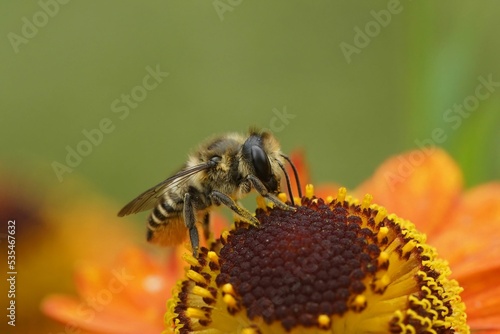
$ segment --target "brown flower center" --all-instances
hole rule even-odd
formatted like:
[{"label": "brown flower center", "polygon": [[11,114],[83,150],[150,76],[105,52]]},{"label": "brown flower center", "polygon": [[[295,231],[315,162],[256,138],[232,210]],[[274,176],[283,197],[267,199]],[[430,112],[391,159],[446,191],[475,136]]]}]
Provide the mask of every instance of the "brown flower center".
[{"label": "brown flower center", "polygon": [[219,287],[227,283],[232,284],[237,294],[242,297],[242,303],[250,320],[261,316],[268,324],[278,319],[287,330],[297,325],[309,327],[317,324],[317,320],[320,315],[342,314],[349,309],[353,296],[359,295],[367,288],[364,281],[367,276],[374,276],[378,266],[379,247],[373,243],[374,235],[371,229],[361,226],[362,220],[342,207],[337,207],[332,210],[321,201],[318,205],[298,207],[297,212],[273,210],[268,214],[262,210],[257,211],[257,217],[262,223],[261,228],[238,229],[230,234],[220,252],[221,272],[215,281]]}]

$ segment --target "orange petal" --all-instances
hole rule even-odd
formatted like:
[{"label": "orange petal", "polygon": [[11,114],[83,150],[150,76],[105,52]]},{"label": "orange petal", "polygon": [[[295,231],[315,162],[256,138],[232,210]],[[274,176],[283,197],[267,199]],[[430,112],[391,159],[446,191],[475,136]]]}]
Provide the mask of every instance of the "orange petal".
[{"label": "orange petal", "polygon": [[494,270],[477,272],[466,277],[462,276],[458,278],[460,284],[465,290],[460,294],[464,303],[465,302],[468,321],[467,321],[473,332],[483,333],[483,331],[488,332],[487,330],[496,330],[496,334],[500,332],[500,315],[498,310],[500,309],[500,266]]},{"label": "orange petal", "polygon": [[46,298],[42,303],[42,311],[49,316],[65,324],[68,332],[75,332],[82,329],[100,333],[114,333],[129,334],[142,333],[146,334],[153,333],[159,333],[163,330],[162,317],[160,314],[156,319],[148,319],[148,322],[137,312],[125,309],[112,300],[109,304],[96,304],[92,306],[86,302],[78,302],[71,298],[59,295],[53,295]]},{"label": "orange petal", "polygon": [[77,267],[75,274],[75,279],[76,287],[79,293],[83,297],[95,295],[99,291],[105,286],[107,282],[110,278],[109,275],[106,275],[104,270],[99,267],[95,265],[86,264],[82,264]]},{"label": "orange petal", "polygon": [[366,192],[374,195],[374,202],[384,206],[391,212],[410,220],[423,232],[431,234],[434,229],[447,222],[446,215],[458,197],[462,189],[462,175],[458,167],[449,155],[439,148],[418,150],[394,157],[383,163],[371,178],[361,185],[354,194],[360,199]]},{"label": "orange petal", "polygon": [[95,298],[100,294],[110,292],[114,300],[119,301],[120,305],[132,308],[141,309],[149,307],[155,307],[161,309],[164,307],[164,301],[170,296],[171,290],[177,280],[181,275],[181,263],[172,251],[168,257],[165,264],[156,259],[139,249],[134,248],[130,248],[123,253],[111,266],[104,268],[93,266],[81,266],[76,273],[76,283],[78,292],[83,300]]},{"label": "orange petal", "polygon": [[125,252],[117,262],[116,266],[110,269],[113,276],[107,284],[111,285],[114,280],[114,287],[118,289],[123,289],[123,293],[117,293],[117,297],[123,297],[124,302],[128,302],[133,305],[138,309],[153,307],[162,308],[164,304],[165,299],[170,297],[171,290],[177,279],[181,277],[181,265],[176,259],[175,255],[170,252],[167,257],[166,263],[163,263],[144,252],[139,249],[131,248]]},{"label": "orange petal", "polygon": [[211,218],[210,225],[211,231],[214,237],[214,238],[218,238],[224,230],[228,229],[230,226],[230,222],[220,213],[215,211],[211,213]]},{"label": "orange petal", "polygon": [[338,192],[339,187],[341,186],[335,183],[326,183],[328,184],[323,184],[314,187],[314,195],[319,198],[327,199],[330,195],[331,196],[336,199]]},{"label": "orange petal", "polygon": [[496,334],[500,333],[500,315],[496,316],[490,317],[476,320],[477,319],[472,319],[472,320],[468,318],[467,322],[470,327],[472,333],[477,334]]},{"label": "orange petal", "polygon": [[479,186],[468,191],[464,194],[451,214],[448,223],[435,234],[429,236],[429,242],[438,248],[440,255],[448,260],[456,278],[471,272],[483,271],[500,266],[500,182]]},{"label": "orange petal", "polygon": [[460,294],[467,307],[467,313],[471,318],[484,317],[489,317],[497,315],[500,315],[498,311],[500,308],[500,266],[489,270],[471,272],[467,275],[462,275],[456,278],[464,289],[464,291]]},{"label": "orange petal", "polygon": [[[301,149],[293,150],[289,157],[296,168],[303,193],[305,185],[310,183],[310,177],[309,168],[306,162],[304,151]],[[293,171],[290,165],[287,163],[286,169],[289,176],[292,189],[292,192],[295,193],[297,192],[297,185]],[[281,187],[282,191],[286,191],[287,187],[285,182]]]}]

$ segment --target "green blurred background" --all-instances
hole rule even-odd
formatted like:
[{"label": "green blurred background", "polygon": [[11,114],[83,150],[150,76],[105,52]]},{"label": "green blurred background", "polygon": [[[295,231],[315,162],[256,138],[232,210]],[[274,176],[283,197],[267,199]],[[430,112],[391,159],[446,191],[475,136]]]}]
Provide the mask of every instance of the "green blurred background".
[{"label": "green blurred background", "polygon": [[[74,1],[1,1],[0,121],[1,169],[26,181],[18,187],[26,193],[60,191],[68,203],[81,192],[72,182],[80,179],[117,205],[109,210],[115,212],[126,202],[148,187],[162,180],[183,163],[188,152],[208,135],[232,131],[245,132],[251,124],[272,129],[280,140],[285,153],[297,148],[304,148],[315,183],[331,181],[353,188],[371,175],[377,166],[389,156],[418,147],[417,143],[431,139],[433,131],[441,128],[446,139],[440,144],[457,160],[464,172],[467,188],[500,177],[500,81],[499,2],[494,0],[462,3],[448,1],[372,1],[368,2],[328,1]],[[103,121],[108,130],[70,172],[56,176],[54,162],[66,165],[67,147],[76,150],[86,138],[84,132],[98,128]],[[170,73],[151,91],[141,89],[148,68]],[[486,98],[473,100],[481,81],[478,77],[495,82]],[[141,98],[126,115],[122,95],[134,93]],[[479,101],[472,111],[461,115],[449,108]],[[55,211],[61,203],[48,203]],[[290,118],[279,119],[286,112]]]},{"label": "green blurred background", "polygon": [[[445,111],[474,93],[479,77],[492,75],[494,81],[500,82],[499,4],[495,1],[461,4],[445,1],[437,3],[401,1],[385,26],[377,24],[373,12],[387,11],[390,1],[352,3],[348,2],[248,1],[219,2],[218,11],[213,1],[86,1],[73,1],[58,5],[58,12],[47,20],[36,14],[43,9],[38,2],[3,1],[0,6],[2,39],[0,71],[2,165],[35,173],[37,179],[47,180],[47,186],[61,186],[51,165],[55,161],[65,164],[67,144],[74,149],[85,138],[81,131],[95,129],[103,118],[109,118],[115,127],[71,173],[64,174],[64,179],[81,176],[93,182],[102,192],[125,201],[146,185],[159,181],[182,163],[188,151],[207,135],[230,131],[245,131],[251,124],[269,128],[276,109],[296,116],[276,132],[286,152],[301,146],[305,149],[316,182],[335,180],[352,188],[371,174],[375,167],[387,156],[417,147],[414,141],[430,138],[434,128],[442,127],[448,138],[442,145],[458,160],[465,171],[468,186],[499,177],[500,92],[493,92],[456,130],[443,120]],[[123,120],[111,108],[111,103],[142,83],[148,66],[170,74]],[[364,31],[369,25],[372,36],[366,45],[347,58],[340,47],[343,42],[355,47],[356,27]],[[21,42],[9,32],[23,38],[24,17],[40,26],[34,36]]]}]

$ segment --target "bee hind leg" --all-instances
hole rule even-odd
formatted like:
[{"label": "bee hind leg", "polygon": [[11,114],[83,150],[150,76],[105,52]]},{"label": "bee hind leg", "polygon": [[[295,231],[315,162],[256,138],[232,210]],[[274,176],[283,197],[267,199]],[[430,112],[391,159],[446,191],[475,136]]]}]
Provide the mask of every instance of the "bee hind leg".
[{"label": "bee hind leg", "polygon": [[184,222],[189,231],[190,240],[194,256],[196,256],[198,251],[199,245],[199,236],[198,231],[196,227],[196,219],[195,210],[193,204],[191,200],[191,195],[187,192],[184,197],[184,201],[183,214]]},{"label": "bee hind leg", "polygon": [[[248,180],[259,194],[270,201],[274,204],[279,208],[283,210],[294,211],[297,209],[284,203],[278,198],[273,194],[269,192],[264,184],[255,176],[251,174],[250,173],[247,177]],[[293,199],[290,200],[293,201]]]},{"label": "bee hind leg", "polygon": [[228,207],[234,212],[245,220],[245,221],[254,226],[259,226],[260,224],[259,220],[255,217],[248,211],[244,208],[237,205],[236,202],[227,195],[221,192],[215,190],[210,193],[210,197],[214,203],[218,204],[222,204]]}]

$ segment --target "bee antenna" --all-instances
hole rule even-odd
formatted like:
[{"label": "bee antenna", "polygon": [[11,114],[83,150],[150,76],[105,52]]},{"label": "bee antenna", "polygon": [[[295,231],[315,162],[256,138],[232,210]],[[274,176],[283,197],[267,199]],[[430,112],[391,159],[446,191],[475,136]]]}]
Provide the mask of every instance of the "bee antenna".
[{"label": "bee antenna", "polygon": [[278,162],[279,165],[283,172],[285,176],[287,186],[289,193],[291,203],[294,204],[294,200],[292,191],[291,187],[290,180],[288,173],[287,174],[286,170],[282,164]]},{"label": "bee antenna", "polygon": [[288,161],[288,162],[292,168],[297,185],[298,190],[299,198],[302,198],[302,195],[300,182],[297,170],[296,168],[289,157],[285,155],[282,154],[281,156]]}]

